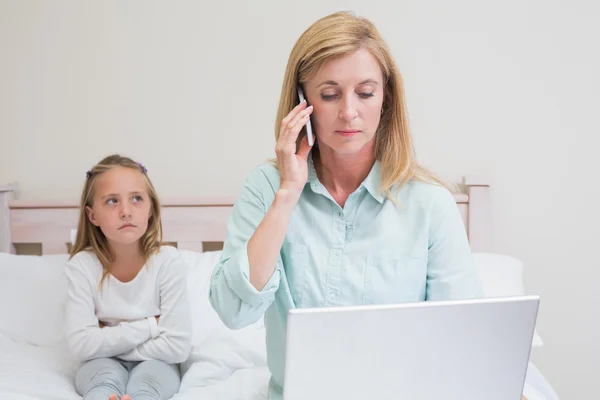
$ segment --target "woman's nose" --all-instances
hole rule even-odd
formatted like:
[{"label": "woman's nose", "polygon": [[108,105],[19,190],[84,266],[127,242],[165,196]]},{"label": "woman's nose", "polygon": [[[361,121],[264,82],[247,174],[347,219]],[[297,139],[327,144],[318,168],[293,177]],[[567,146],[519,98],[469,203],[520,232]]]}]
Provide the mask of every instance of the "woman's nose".
[{"label": "woman's nose", "polygon": [[344,99],[342,103],[342,107],[339,113],[339,118],[345,121],[351,121],[357,117],[357,110],[353,100],[350,95]]}]

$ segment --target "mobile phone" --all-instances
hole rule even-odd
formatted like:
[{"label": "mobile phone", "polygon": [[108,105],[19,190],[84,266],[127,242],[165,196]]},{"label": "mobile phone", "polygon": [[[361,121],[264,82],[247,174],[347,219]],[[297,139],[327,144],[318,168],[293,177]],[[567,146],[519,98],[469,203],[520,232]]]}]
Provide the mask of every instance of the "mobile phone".
[{"label": "mobile phone", "polygon": [[[311,122],[310,117],[303,129],[305,129],[305,133],[308,138],[308,142],[311,147],[314,143],[314,139],[313,135]],[[303,91],[302,87],[298,84],[297,90],[299,99],[299,103],[306,100]]]}]

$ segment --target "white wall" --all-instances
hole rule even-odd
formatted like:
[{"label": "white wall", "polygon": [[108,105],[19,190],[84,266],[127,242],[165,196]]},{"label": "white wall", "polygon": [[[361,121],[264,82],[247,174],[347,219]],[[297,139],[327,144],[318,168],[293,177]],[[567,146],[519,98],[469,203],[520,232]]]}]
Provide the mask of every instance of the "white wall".
[{"label": "white wall", "polygon": [[538,327],[546,346],[534,352],[534,360],[564,399],[587,398],[597,386],[599,355],[600,262],[596,251],[600,233],[597,144],[600,131],[596,115],[600,104],[599,7],[590,1],[556,1],[406,0],[401,2],[328,0],[295,2],[105,1],[101,2],[0,0],[0,183],[16,180],[21,184],[20,199],[77,199],[87,168],[111,151],[129,155],[146,164],[162,196],[235,195],[249,169],[273,154],[273,122],[287,56],[296,38],[313,20],[339,9],[352,9],[374,20],[388,41],[405,76],[411,119],[420,160],[447,178],[457,179],[468,172],[492,176],[496,251],[518,257],[526,263],[527,291],[542,294],[542,303]]}]

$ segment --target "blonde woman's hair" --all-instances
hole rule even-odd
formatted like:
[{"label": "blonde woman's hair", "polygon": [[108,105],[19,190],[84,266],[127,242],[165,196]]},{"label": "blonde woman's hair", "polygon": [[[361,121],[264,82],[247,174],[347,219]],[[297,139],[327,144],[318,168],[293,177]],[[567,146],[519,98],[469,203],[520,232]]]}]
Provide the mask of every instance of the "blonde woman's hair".
[{"label": "blonde woman's hair", "polygon": [[337,12],[315,22],[300,36],[291,52],[286,69],[275,125],[275,139],[279,138],[281,121],[297,104],[297,85],[302,85],[319,71],[326,62],[334,58],[350,54],[362,48],[367,49],[378,61],[382,69],[384,92],[381,120],[375,136],[375,158],[381,162],[381,190],[390,200],[393,187],[399,188],[412,179],[438,184],[454,190],[453,186],[449,185],[417,163],[409,128],[402,77],[389,49],[374,24],[365,18],[357,16],[350,12]]},{"label": "blonde woman's hair", "polygon": [[146,262],[152,254],[158,252],[162,243],[162,230],[160,202],[155,189],[147,174],[146,168],[141,164],[136,162],[129,158],[117,154],[106,157],[87,172],[87,176],[81,197],[78,226],[75,242],[70,253],[70,258],[82,251],[91,251],[97,256],[103,267],[103,274],[100,282],[100,286],[109,273],[111,264],[114,260],[114,255],[109,247],[108,241],[100,228],[91,223],[87,215],[86,206],[92,207],[95,195],[95,184],[99,176],[108,171],[117,168],[128,168],[139,171],[143,176],[146,183],[151,206],[151,214],[146,231],[140,239],[140,250]]}]

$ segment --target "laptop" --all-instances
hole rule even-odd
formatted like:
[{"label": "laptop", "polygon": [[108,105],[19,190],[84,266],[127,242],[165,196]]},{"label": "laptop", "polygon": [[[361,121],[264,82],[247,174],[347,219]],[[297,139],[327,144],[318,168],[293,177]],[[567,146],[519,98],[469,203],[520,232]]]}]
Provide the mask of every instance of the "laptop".
[{"label": "laptop", "polygon": [[378,399],[427,400],[521,400],[539,304],[539,296],[516,296],[510,297],[455,301],[439,301],[386,305],[293,309],[288,313],[284,391],[284,400]]}]

